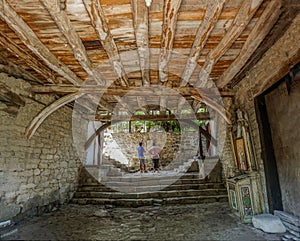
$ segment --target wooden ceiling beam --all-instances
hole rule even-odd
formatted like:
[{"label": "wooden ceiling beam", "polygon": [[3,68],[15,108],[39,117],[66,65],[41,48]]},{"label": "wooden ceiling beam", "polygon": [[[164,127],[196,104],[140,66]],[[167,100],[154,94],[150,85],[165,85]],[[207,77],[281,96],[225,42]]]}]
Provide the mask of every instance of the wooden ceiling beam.
[{"label": "wooden ceiling beam", "polygon": [[19,66],[11,62],[7,61],[4,56],[0,53],[0,71],[16,78],[20,78],[25,80],[31,83],[42,83],[42,82],[30,73],[25,70]]},{"label": "wooden ceiling beam", "polygon": [[198,64],[197,62],[210,34],[214,27],[222,11],[225,0],[210,0],[212,1],[208,1],[206,10],[205,15],[197,31],[195,39],[192,47],[185,67],[182,76],[181,86],[185,86],[188,82],[190,80],[192,73],[193,75],[194,70]]},{"label": "wooden ceiling beam", "polygon": [[281,0],[274,0],[269,3],[253,29],[249,35],[239,55],[235,60],[230,66],[217,81],[217,86],[222,88],[228,84],[243,67],[267,35],[279,17],[281,10]]},{"label": "wooden ceiling beam", "polygon": [[231,89],[233,87],[246,77],[249,72],[263,57],[266,53],[286,32],[293,22],[299,11],[294,6],[292,7],[288,4],[289,0],[282,2],[282,12],[280,15],[278,20],[267,36],[253,54],[237,75],[231,80],[230,85]]},{"label": "wooden ceiling beam", "polygon": [[148,86],[150,83],[150,63],[149,40],[149,19],[148,21],[149,15],[149,11],[147,6],[146,8],[145,1],[143,0],[131,0],[131,3],[133,15],[133,20],[136,40],[137,48],[138,48],[139,60],[141,70],[142,78],[142,82],[143,86]]},{"label": "wooden ceiling beam", "polygon": [[49,0],[45,1],[43,0],[39,0],[45,7],[52,18],[53,19],[63,35],[64,35],[72,49],[74,55],[77,60],[81,65],[86,72],[100,85],[105,85],[105,81],[103,77],[97,70],[93,65],[88,56],[84,46],[80,38],[66,14],[66,12],[61,10],[60,5],[60,0]]},{"label": "wooden ceiling beam", "polygon": [[[289,73],[292,68],[293,67],[298,63],[300,62],[300,48],[298,47],[289,52],[288,57],[284,56],[283,53],[287,53],[290,49],[286,52],[282,51],[282,54],[277,56],[277,57],[281,58],[281,63],[282,65],[275,68],[273,67],[275,66],[270,65],[263,70],[264,71],[261,70],[258,72],[259,74],[255,76],[251,79],[251,85],[250,87],[253,94],[253,98],[257,97],[272,86],[276,84],[279,80]],[[290,46],[294,44],[295,43],[287,43],[289,41],[284,41],[288,44],[285,46]],[[295,39],[294,37],[290,39],[292,39],[297,43],[298,42],[294,40]],[[261,61],[265,61],[264,57]],[[254,69],[259,70],[259,68]],[[296,26],[299,27],[299,24]]]},{"label": "wooden ceiling beam", "polygon": [[[88,139],[85,144],[85,150],[87,150],[88,149],[92,142],[100,133],[113,124],[115,124],[122,121],[123,120],[112,120],[114,121],[109,121],[105,123],[92,134]],[[211,141],[211,143],[215,146],[217,146],[217,141],[208,131],[204,129],[200,126],[198,125],[190,119],[181,119],[181,121],[182,121],[193,127],[198,128],[198,129],[207,139]]]},{"label": "wooden ceiling beam", "polygon": [[68,95],[67,95],[59,99],[43,109],[31,122],[27,128],[26,127],[25,136],[28,140],[29,139],[34,135],[36,131],[46,118],[55,111],[59,109],[61,107],[71,102],[84,95],[84,93],[73,93]]},{"label": "wooden ceiling beam", "polygon": [[[11,40],[4,32],[0,32],[0,44],[3,46],[10,52],[18,58],[21,58],[28,66],[32,68],[50,83],[55,83],[55,77],[45,66],[41,66],[41,64],[37,59],[32,57],[31,55],[27,53],[20,47]],[[43,83],[43,82],[39,80],[39,82]],[[37,80],[36,78],[33,79]]]},{"label": "wooden ceiling beam", "polygon": [[91,22],[97,33],[102,45],[104,48],[107,54],[116,74],[120,78],[122,85],[129,86],[129,84],[127,76],[118,51],[118,48],[115,42],[107,24],[106,18],[100,2],[99,0],[83,0],[86,9],[91,19]]},{"label": "wooden ceiling beam", "polygon": [[209,113],[194,113],[192,114],[173,114],[165,115],[167,114],[153,115],[148,115],[150,114],[142,115],[112,115],[114,116],[109,115],[105,115],[103,116],[99,115],[89,116],[90,120],[106,122],[109,121],[144,121],[142,120],[149,121],[160,121],[181,120],[207,120],[211,119],[211,117]]},{"label": "wooden ceiling beam", "polygon": [[207,96],[215,97],[213,96],[229,97],[233,97],[235,92],[228,90],[213,90],[205,88],[201,89],[196,89],[192,87],[174,87],[172,92],[163,92],[158,89],[154,91],[152,88],[148,88],[146,87],[142,89],[139,87],[111,87],[105,88],[105,87],[90,85],[92,86],[85,86],[79,87],[67,85],[47,85],[43,86],[35,85],[30,88],[33,93],[44,94],[68,94],[77,92],[81,92],[89,94],[97,94],[102,95],[106,93],[110,95],[117,96],[122,96],[126,95],[131,96],[152,96],[150,95],[160,96],[164,95],[171,96],[180,94],[183,96],[188,96],[204,94]]},{"label": "wooden ceiling beam", "polygon": [[[182,121],[193,127],[198,128],[198,129],[202,135],[203,134],[214,146],[217,146],[218,141],[206,130],[202,128],[202,127],[198,125],[190,119],[185,120],[184,118]],[[95,131],[88,139],[85,144],[85,150],[87,150],[93,141],[100,133],[113,124],[120,122],[120,120],[114,120],[113,122],[109,121],[104,124]]]},{"label": "wooden ceiling beam", "polygon": [[26,47],[28,47],[31,51],[45,62],[48,67],[56,72],[68,80],[74,85],[79,86],[83,81],[61,61],[53,54],[50,51],[40,40],[30,27],[26,23],[9,5],[6,0],[2,0],[0,3],[0,16],[16,34],[20,39]]},{"label": "wooden ceiling beam", "polygon": [[260,6],[263,0],[244,0],[231,26],[224,36],[215,48],[211,50],[205,60],[204,64],[201,69],[199,74],[199,78],[195,84],[194,82],[194,86],[199,87],[206,87],[209,80],[209,76],[212,71],[214,66],[217,62],[232,45],[244,30]]},{"label": "wooden ceiling beam", "polygon": [[159,78],[161,82],[166,82],[168,79],[168,65],[173,47],[173,43],[175,35],[176,26],[178,14],[178,11],[180,7],[182,0],[165,0],[164,8],[162,37],[160,53],[158,67],[159,65]]},{"label": "wooden ceiling beam", "polygon": [[224,106],[221,105],[216,101],[206,96],[205,96],[196,95],[191,97],[199,101],[204,103],[209,107],[213,109],[220,114],[220,116],[228,123],[226,124],[230,124],[232,123],[231,119],[231,115],[229,111],[226,110]]}]

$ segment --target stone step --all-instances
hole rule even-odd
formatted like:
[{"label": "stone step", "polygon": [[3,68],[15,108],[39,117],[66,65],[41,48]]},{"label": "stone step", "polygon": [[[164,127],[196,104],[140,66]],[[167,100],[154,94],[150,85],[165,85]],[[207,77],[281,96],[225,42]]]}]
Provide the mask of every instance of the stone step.
[{"label": "stone step", "polygon": [[17,233],[18,229],[16,228],[14,223],[10,220],[5,221],[1,222],[0,223],[0,240],[5,240],[10,236]]},{"label": "stone step", "polygon": [[300,228],[300,217],[297,217],[289,213],[283,211],[275,210],[274,213],[274,215],[279,217],[281,220],[291,224],[295,226]]},{"label": "stone step", "polygon": [[86,204],[99,205],[110,205],[126,207],[130,207],[149,206],[157,205],[180,204],[192,204],[220,202],[228,202],[228,198],[227,195],[220,195],[216,196],[207,196],[203,197],[201,196],[181,197],[177,197],[158,199],[153,198],[141,199],[116,199],[94,198],[73,198],[72,201],[73,204],[88,205]]},{"label": "stone step", "polygon": [[[189,158],[185,160],[178,160],[171,163],[164,169],[169,170],[179,169],[183,167],[187,170],[189,165],[194,161],[194,158]],[[207,157],[204,161],[205,168],[209,170],[213,168],[219,160],[219,158],[217,157]]]},{"label": "stone step", "polygon": [[[224,184],[220,183],[203,183],[201,184],[192,184],[180,185],[182,184],[176,185],[171,185],[167,186],[161,190],[190,190],[188,189],[194,190],[213,189],[220,189],[224,188]],[[116,190],[111,188],[111,187],[103,185],[88,185],[84,186],[80,186],[78,189],[79,192],[101,192],[116,191]],[[156,186],[147,186],[143,188],[145,189],[143,190],[142,188],[141,191],[149,191],[156,190],[159,188]],[[160,189],[162,188],[160,187],[159,187]]]},{"label": "stone step", "polygon": [[0,229],[4,228],[8,226],[11,226],[12,225],[12,221],[11,220],[8,220],[0,222]]},{"label": "stone step", "polygon": [[101,178],[101,182],[106,182],[104,183],[111,182],[137,182],[153,180],[174,180],[172,181],[181,180],[199,180],[204,183],[209,181],[202,178],[199,178],[199,173],[195,173],[189,174],[180,175],[179,173],[175,173],[174,175],[165,175],[162,173],[137,173],[135,174],[120,176],[109,176],[103,177]]},{"label": "stone step", "polygon": [[290,233],[286,233],[288,234],[284,234],[281,238],[282,241],[300,241],[300,238],[299,238],[294,235]]},{"label": "stone step", "polygon": [[202,183],[198,184],[198,183],[196,184],[183,184],[185,185],[179,184],[174,184],[167,187],[163,190],[184,190],[191,189],[195,190],[212,189],[221,189],[225,188],[224,184],[222,183]]},{"label": "stone step", "polygon": [[111,165],[116,168],[120,169],[120,171],[127,172],[129,171],[129,169],[127,165],[120,162],[110,157],[105,157],[102,162],[102,164],[107,165]]},{"label": "stone step", "polygon": [[123,176],[123,172],[121,172],[121,169],[116,167],[111,168],[108,172],[107,175],[107,176],[111,176],[112,177],[116,176],[121,177]]},{"label": "stone step", "polygon": [[86,191],[86,192],[90,191],[101,192],[101,191],[106,192],[111,191],[115,191],[115,190],[110,188],[110,187],[103,185],[80,185],[77,190],[77,191],[82,192]]},{"label": "stone step", "polygon": [[165,198],[180,197],[201,196],[211,196],[226,195],[226,189],[208,189],[204,190],[185,190],[181,191],[175,190],[165,191],[145,192],[135,193],[113,192],[76,192],[74,196],[74,198],[101,198],[122,199],[137,199],[158,198],[158,199]]},{"label": "stone step", "polygon": [[105,184],[106,186],[114,189],[117,188],[118,190],[123,188],[130,187],[138,188],[141,187],[159,187],[159,189],[166,188],[171,185],[182,185],[197,184],[199,185],[204,183],[197,180],[176,180],[178,181],[170,180],[143,180],[145,181],[135,182],[103,182],[104,186]]},{"label": "stone step", "polygon": [[70,203],[81,204],[89,204],[108,205],[125,206],[132,207],[153,205],[174,204],[187,204],[207,202],[227,201],[227,191],[223,183],[219,181],[213,181],[209,179],[199,179],[199,173],[195,172],[186,173],[166,172],[163,171],[159,173],[127,174],[121,177],[115,176],[102,178],[101,183],[97,181],[91,182],[85,180],[90,180],[90,175],[86,172],[81,181],[77,191]]},{"label": "stone step", "polygon": [[[150,184],[155,184],[153,183],[162,184],[197,184],[214,182],[207,179],[199,179],[199,175],[197,174],[191,174],[193,175],[185,176],[187,175],[181,176],[163,176],[159,175],[155,176],[144,176],[140,175],[140,176],[129,177],[123,176],[124,177],[116,176],[106,177],[101,179],[101,182],[106,186],[114,184],[118,185],[123,183],[123,185],[127,183],[128,185],[137,183]],[[80,182],[78,187],[86,185],[91,186],[96,186],[103,185],[98,181],[94,179],[96,178],[85,178],[85,180]]]}]

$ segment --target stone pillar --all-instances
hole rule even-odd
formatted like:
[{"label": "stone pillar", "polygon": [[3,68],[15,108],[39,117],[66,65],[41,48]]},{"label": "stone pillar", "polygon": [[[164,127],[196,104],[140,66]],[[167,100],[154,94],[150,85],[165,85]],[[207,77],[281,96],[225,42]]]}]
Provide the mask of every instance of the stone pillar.
[{"label": "stone pillar", "polygon": [[226,177],[232,177],[239,173],[239,170],[237,164],[237,159],[236,155],[234,139],[233,130],[234,126],[236,123],[235,113],[234,108],[233,99],[228,97],[227,98],[223,98],[223,99],[225,110],[229,112],[230,114],[231,125],[228,125],[228,129],[227,127],[228,132],[227,135],[229,136],[229,140],[231,153],[232,155],[229,156],[227,162],[227,173]]}]

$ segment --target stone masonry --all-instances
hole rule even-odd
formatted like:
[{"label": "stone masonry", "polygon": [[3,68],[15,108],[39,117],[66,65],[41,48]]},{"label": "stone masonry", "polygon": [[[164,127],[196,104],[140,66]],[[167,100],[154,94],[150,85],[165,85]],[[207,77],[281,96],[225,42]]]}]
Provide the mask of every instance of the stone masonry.
[{"label": "stone masonry", "polygon": [[[129,165],[138,167],[137,160],[137,151],[138,143],[142,140],[145,149],[149,148],[152,144],[153,140],[155,140],[157,145],[161,146],[163,149],[161,156],[161,165],[166,166],[172,162],[174,158],[180,156],[183,160],[187,160],[197,154],[198,144],[197,132],[189,132],[182,133],[178,132],[157,132],[135,133],[113,133],[113,137],[118,144],[122,151],[129,161]],[[151,166],[151,162],[150,155],[146,152],[146,158],[150,164],[147,166]],[[184,139],[181,135],[185,135]]]},{"label": "stone masonry", "polygon": [[25,90],[31,86],[22,80],[9,77],[2,73],[0,76],[2,82],[6,82],[16,93],[21,94],[26,102],[25,106],[20,108],[17,116],[13,117],[4,112],[0,111],[0,127],[1,131],[0,142],[0,221],[13,218],[17,219],[29,215],[34,215],[50,209],[69,200],[76,188],[78,170],[81,164],[72,143],[71,112],[70,108],[64,107],[48,117],[30,140],[26,139],[24,134],[26,128],[30,122],[44,107],[43,103],[46,104],[54,100],[49,98],[36,96],[32,97]]},{"label": "stone masonry", "polygon": [[[253,141],[255,160],[257,164],[257,169],[261,177],[261,184],[263,191],[263,195],[265,212],[268,212],[268,202],[263,162],[261,155],[262,152],[258,126],[254,103],[254,98],[260,94],[286,74],[289,70],[287,67],[284,73],[282,66],[290,66],[291,68],[295,60],[296,56],[299,56],[300,46],[299,48],[300,36],[299,28],[300,18],[300,14],[298,14],[289,28],[275,44],[267,51],[259,62],[248,72],[246,77],[234,88],[236,92],[235,106],[238,106],[248,115],[251,132],[251,137]],[[294,113],[294,118],[299,118],[299,112]]]}]

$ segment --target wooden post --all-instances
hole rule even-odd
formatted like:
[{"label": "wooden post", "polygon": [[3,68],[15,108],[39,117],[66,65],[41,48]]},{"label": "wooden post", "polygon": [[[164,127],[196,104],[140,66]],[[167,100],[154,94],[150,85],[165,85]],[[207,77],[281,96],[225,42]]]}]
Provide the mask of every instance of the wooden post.
[{"label": "wooden post", "polygon": [[252,158],[249,152],[248,143],[246,130],[245,126],[245,122],[243,122],[242,125],[242,131],[243,139],[245,144],[245,148],[247,160],[247,164],[250,172],[252,172]]},{"label": "wooden post", "polygon": [[129,121],[129,133],[131,133],[131,121]]},{"label": "wooden post", "polygon": [[230,129],[230,138],[231,148],[234,159],[232,162],[232,167],[234,168],[234,172],[236,173],[238,172],[237,159],[235,147],[233,134],[232,131],[233,127],[231,124]]},{"label": "wooden post", "polygon": [[[202,138],[200,130],[199,129],[199,153],[202,160],[206,159],[205,158],[204,152],[203,151],[203,147]],[[199,128],[200,129],[200,125]]]},{"label": "wooden post", "polygon": [[102,150],[101,145],[101,137],[102,133],[99,133],[98,136],[98,148],[97,159],[96,163],[93,164],[97,165],[100,165],[101,161]]}]

